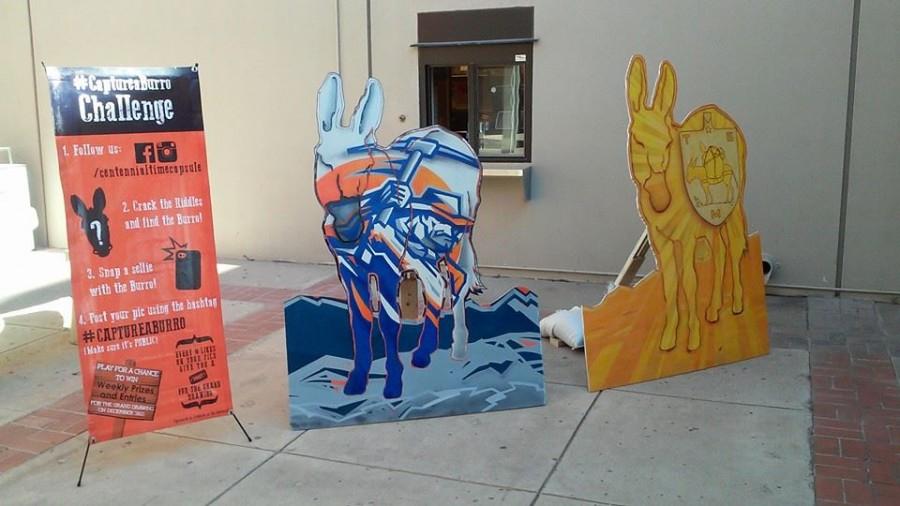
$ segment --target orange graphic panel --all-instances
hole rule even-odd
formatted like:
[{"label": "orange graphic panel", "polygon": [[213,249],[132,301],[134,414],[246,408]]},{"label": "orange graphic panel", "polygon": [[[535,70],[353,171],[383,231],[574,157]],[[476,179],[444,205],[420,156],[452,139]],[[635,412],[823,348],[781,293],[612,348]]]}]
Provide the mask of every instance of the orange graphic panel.
[{"label": "orange graphic panel", "polygon": [[213,229],[207,164],[197,72],[190,68],[48,68],[55,123],[57,153],[64,197],[75,317],[89,433],[98,442],[228,414],[232,406]]},{"label": "orange graphic panel", "polygon": [[589,389],[596,390],[678,374],[757,356],[768,352],[768,334],[759,236],[748,237],[742,199],[746,180],[746,144],[738,124],[716,105],[705,105],[690,113],[682,124],[672,119],[678,84],[673,66],[665,60],[661,65],[655,90],[650,98],[644,60],[640,55],[633,57],[626,79],[627,99],[630,120],[628,150],[631,177],[635,185],[639,209],[656,262],[656,269],[635,287],[616,286],[597,307],[584,309],[585,342]]},{"label": "orange graphic panel", "polygon": [[[755,233],[749,237],[749,248],[742,266],[742,277],[747,280],[744,287],[745,306],[742,313],[734,314],[729,310],[723,310],[718,321],[714,323],[700,317],[700,334],[703,339],[698,349],[691,351],[680,345],[665,351],[660,349],[659,339],[666,322],[666,302],[663,295],[662,276],[657,270],[653,272],[634,287],[622,286],[615,288],[599,305],[583,310],[586,339],[586,357],[589,390],[593,391],[646,381],[707,368],[767,354],[769,347],[759,236]],[[711,286],[714,269],[710,258],[697,264],[699,286]],[[677,330],[677,342],[687,342],[687,321],[682,321]],[[699,308],[708,306],[712,291],[703,290],[698,299]],[[678,310],[684,315],[687,311],[686,302],[681,299]],[[730,272],[727,273],[725,292],[730,294]],[[728,294],[725,298],[726,307],[732,303]]]}]

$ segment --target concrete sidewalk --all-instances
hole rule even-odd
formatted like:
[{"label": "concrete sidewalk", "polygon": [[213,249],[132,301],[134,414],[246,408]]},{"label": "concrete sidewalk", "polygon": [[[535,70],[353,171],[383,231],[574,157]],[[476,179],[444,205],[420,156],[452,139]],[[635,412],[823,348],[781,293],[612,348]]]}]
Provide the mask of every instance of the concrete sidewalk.
[{"label": "concrete sidewalk", "polygon": [[[177,504],[450,504],[495,503],[555,505],[599,504],[811,504],[831,499],[852,503],[855,482],[868,488],[872,502],[888,497],[896,483],[874,480],[868,466],[873,460],[862,431],[856,440],[851,426],[844,433],[816,434],[816,466],[818,499],[814,499],[810,362],[824,372],[838,378],[840,336],[869,332],[871,368],[883,376],[887,370],[875,344],[876,336],[890,357],[895,330],[900,337],[900,314],[895,307],[841,299],[769,298],[773,350],[769,356],[698,373],[597,393],[586,392],[583,353],[544,345],[548,403],[545,407],[483,414],[304,432],[292,431],[288,423],[285,348],[280,301],[296,293],[340,294],[331,266],[224,260],[220,266],[235,408],[254,440],[249,444],[229,417],[96,445],[91,450],[82,489],[74,486],[86,443],[77,356],[58,315],[46,312],[27,313],[28,307],[66,294],[66,282],[55,282],[20,297],[0,293],[0,313],[16,312],[0,335],[0,504],[82,504],[115,502]],[[605,289],[602,285],[486,277],[488,298],[514,285],[527,285],[539,294],[544,311],[597,302]],[[826,394],[826,399],[844,412],[816,412],[817,421],[847,424],[847,408]],[[843,455],[843,446],[862,440],[864,456]],[[881,404],[897,392],[890,358],[891,383],[879,396]],[[891,440],[882,460],[898,456]],[[829,348],[819,353],[814,346],[827,336]],[[846,370],[858,371],[850,349]],[[826,473],[834,469],[856,472],[845,476]],[[827,454],[833,441],[838,455]],[[15,307],[24,298],[29,306]]]}]

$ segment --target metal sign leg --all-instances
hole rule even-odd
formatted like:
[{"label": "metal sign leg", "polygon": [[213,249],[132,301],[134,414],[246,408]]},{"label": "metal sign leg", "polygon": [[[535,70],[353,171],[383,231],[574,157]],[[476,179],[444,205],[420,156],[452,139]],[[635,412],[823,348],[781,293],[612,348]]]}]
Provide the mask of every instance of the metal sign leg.
[{"label": "metal sign leg", "polygon": [[236,415],[233,410],[229,412],[236,422],[245,436],[245,437],[249,440],[247,441],[252,443],[252,439]]},{"label": "metal sign leg", "polygon": [[81,467],[76,487],[80,487],[82,483],[83,476],[89,451],[93,440],[93,438],[89,436],[87,441],[87,445]]}]

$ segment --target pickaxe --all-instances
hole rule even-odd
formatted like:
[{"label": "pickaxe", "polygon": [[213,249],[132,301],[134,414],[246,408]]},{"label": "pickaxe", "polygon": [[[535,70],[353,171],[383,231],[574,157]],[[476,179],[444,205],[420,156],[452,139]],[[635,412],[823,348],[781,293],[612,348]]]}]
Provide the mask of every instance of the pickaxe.
[{"label": "pickaxe", "polygon": [[[406,185],[410,184],[418,167],[425,157],[430,158],[438,151],[440,144],[436,141],[430,139],[420,138],[415,138],[410,141],[406,149],[410,154],[402,168],[398,179]],[[394,208],[388,207],[381,211],[378,219],[381,224],[386,224]]]}]

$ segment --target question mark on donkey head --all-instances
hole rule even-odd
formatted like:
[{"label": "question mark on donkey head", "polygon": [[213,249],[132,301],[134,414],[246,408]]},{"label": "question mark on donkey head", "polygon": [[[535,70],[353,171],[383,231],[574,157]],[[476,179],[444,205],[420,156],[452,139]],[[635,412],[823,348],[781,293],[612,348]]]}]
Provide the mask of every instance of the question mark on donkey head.
[{"label": "question mark on donkey head", "polygon": [[96,232],[96,239],[99,246],[103,246],[103,244],[101,232],[102,232],[101,227],[102,226],[99,220],[92,220],[90,223],[90,229]]},{"label": "question mark on donkey head", "polygon": [[111,249],[109,219],[104,213],[106,202],[106,197],[103,189],[98,187],[94,190],[92,201],[93,206],[89,208],[78,195],[72,194],[70,198],[71,204],[75,213],[81,220],[81,227],[93,249],[93,253],[101,257],[109,256]]}]

